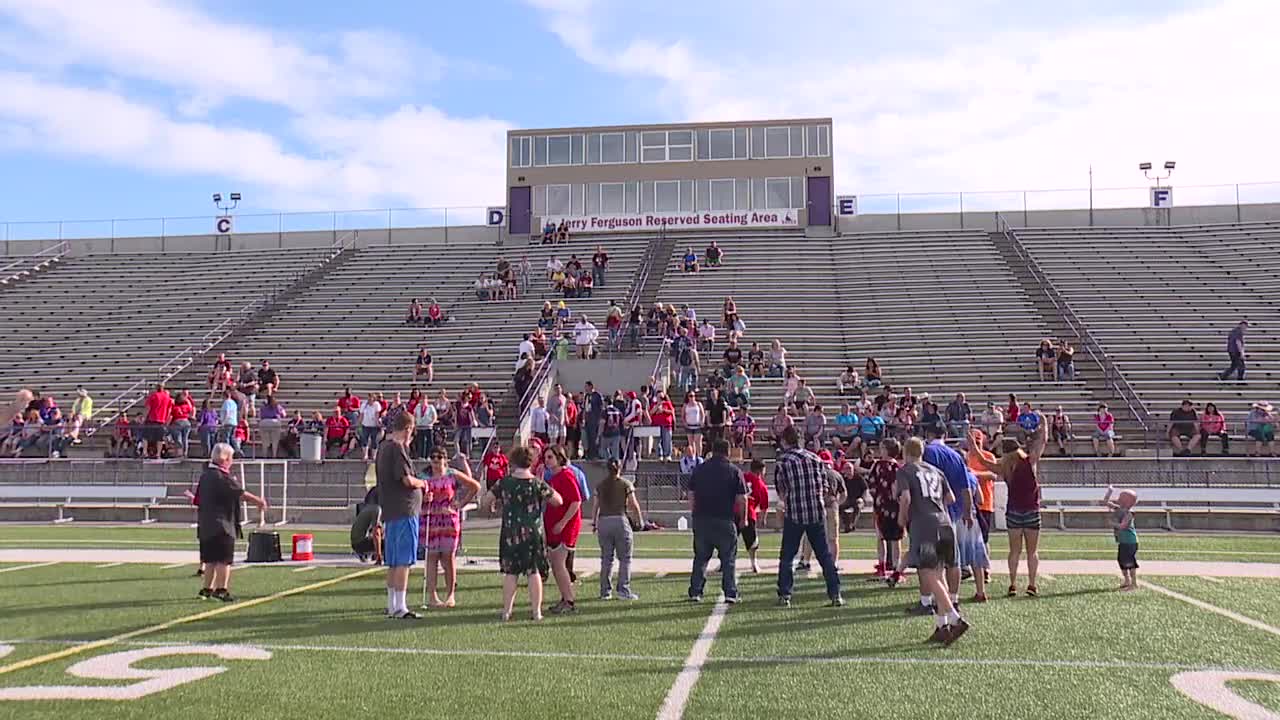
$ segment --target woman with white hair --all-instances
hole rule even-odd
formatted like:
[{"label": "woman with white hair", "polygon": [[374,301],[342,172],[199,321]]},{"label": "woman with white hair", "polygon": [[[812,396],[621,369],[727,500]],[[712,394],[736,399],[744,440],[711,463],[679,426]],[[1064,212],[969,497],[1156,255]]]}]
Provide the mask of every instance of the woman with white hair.
[{"label": "woman with white hair", "polygon": [[197,535],[199,540],[200,561],[204,565],[203,586],[198,595],[199,599],[213,599],[231,603],[237,599],[229,591],[230,570],[234,558],[236,539],[241,536],[240,526],[242,519],[240,515],[242,501],[250,503],[265,511],[268,506],[267,501],[245,490],[231,472],[234,450],[227,443],[218,443],[212,449],[210,462],[200,476],[193,501],[198,507]]}]

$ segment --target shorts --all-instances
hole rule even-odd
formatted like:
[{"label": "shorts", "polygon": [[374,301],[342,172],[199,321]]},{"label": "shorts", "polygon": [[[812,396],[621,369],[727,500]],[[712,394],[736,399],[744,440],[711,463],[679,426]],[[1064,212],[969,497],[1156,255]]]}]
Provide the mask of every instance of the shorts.
[{"label": "shorts", "polygon": [[1113,428],[1108,430],[1095,430],[1093,434],[1093,439],[1107,440],[1114,439],[1115,434]]},{"label": "shorts", "polygon": [[949,525],[939,526],[934,537],[924,537],[912,532],[908,560],[908,564],[919,569],[938,569],[958,567],[959,562],[954,528]]},{"label": "shorts", "polygon": [[1136,559],[1138,548],[1138,543],[1119,543],[1117,550],[1117,561],[1120,569],[1125,570],[1135,570],[1140,567]]},{"label": "shorts", "polygon": [[551,532],[550,526],[547,527],[546,536],[546,543],[548,551],[554,551],[564,546],[570,552],[575,551],[580,531],[580,523],[574,523],[564,529],[562,533],[557,535]]},{"label": "shorts", "polygon": [[689,435],[701,435],[703,431],[701,426],[686,426],[686,430]]},{"label": "shorts", "polygon": [[387,567],[411,567],[416,563],[418,555],[420,520],[417,516],[397,519],[384,522],[384,537],[385,541],[384,562]]},{"label": "shorts", "polygon": [[1072,438],[1071,434],[1064,429],[1060,428],[1056,428],[1051,430],[1054,441],[1070,441]]},{"label": "shorts", "polygon": [[1254,428],[1248,432],[1249,437],[1260,442],[1272,442],[1275,438],[1275,432],[1273,427],[1268,426]]},{"label": "shorts", "polygon": [[896,516],[890,516],[877,513],[875,517],[876,526],[882,539],[892,542],[896,542],[901,540],[903,535],[903,529],[899,524]]},{"label": "shorts", "polygon": [[149,442],[158,443],[164,441],[167,434],[167,428],[163,423],[148,422],[144,425],[143,432],[144,441]]},{"label": "shorts", "polygon": [[759,545],[758,534],[756,527],[756,520],[749,520],[746,524],[739,528],[739,534],[741,537],[744,545],[749,551],[753,551],[757,549]]},{"label": "shorts", "polygon": [[1013,530],[1041,530],[1041,514],[1039,510],[1035,510],[1022,512],[1011,510],[1006,510],[1006,520],[1007,528]]},{"label": "shorts", "polygon": [[977,512],[977,521],[982,534],[984,544],[989,542],[990,532],[994,522],[994,511],[983,510],[979,509]]},{"label": "shorts", "polygon": [[199,540],[199,555],[201,563],[231,565],[233,562],[236,542],[234,536],[222,534],[211,538],[204,538]]}]

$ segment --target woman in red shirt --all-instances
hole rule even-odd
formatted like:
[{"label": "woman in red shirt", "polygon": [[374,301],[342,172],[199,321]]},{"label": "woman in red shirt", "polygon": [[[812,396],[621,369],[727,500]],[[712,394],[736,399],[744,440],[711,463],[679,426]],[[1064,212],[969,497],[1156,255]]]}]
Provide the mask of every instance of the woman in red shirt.
[{"label": "woman in red shirt", "polygon": [[569,457],[578,457],[581,441],[581,427],[579,423],[580,412],[578,403],[579,397],[575,394],[566,397],[565,410],[565,444],[568,450]]},{"label": "woman in red shirt", "polygon": [[668,462],[672,461],[673,455],[672,441],[674,422],[674,407],[665,391],[659,392],[650,412],[650,417],[653,424],[660,429],[658,459]]},{"label": "woman in red shirt", "polygon": [[997,473],[1006,483],[1008,490],[1006,514],[1009,542],[1009,559],[1010,583],[1007,596],[1012,597],[1017,595],[1017,575],[1022,548],[1025,541],[1027,556],[1028,584],[1025,593],[1030,597],[1037,597],[1038,543],[1041,526],[1041,497],[1038,479],[1038,464],[1047,443],[1048,427],[1043,417],[1024,449],[1017,439],[1006,438],[1001,442],[1002,457],[994,462],[980,455],[974,458],[986,469]]},{"label": "woman in red shirt", "polygon": [[178,391],[177,396],[171,409],[169,422],[170,428],[170,436],[178,449],[184,457],[189,456],[189,441],[192,425],[191,420],[195,410],[194,406],[186,391]]},{"label": "woman in red shirt", "polygon": [[495,438],[482,460],[485,471],[486,490],[490,489],[507,475],[509,464],[508,459],[501,449],[500,443]]},{"label": "woman in red shirt", "polygon": [[548,506],[544,512],[544,523],[552,572],[562,599],[549,610],[554,614],[568,614],[576,612],[575,591],[567,564],[569,554],[576,546],[581,527],[581,514],[582,498],[575,473],[569,465],[569,459],[563,447],[549,446],[543,452],[543,461],[550,475],[549,484],[564,500],[561,506]]}]

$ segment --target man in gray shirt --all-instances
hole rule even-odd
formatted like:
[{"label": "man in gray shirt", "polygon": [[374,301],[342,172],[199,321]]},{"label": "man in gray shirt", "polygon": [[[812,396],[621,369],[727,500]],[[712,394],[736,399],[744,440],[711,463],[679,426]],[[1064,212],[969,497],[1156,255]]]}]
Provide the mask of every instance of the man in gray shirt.
[{"label": "man in gray shirt", "polygon": [[430,493],[425,491],[425,482],[415,477],[408,447],[414,432],[414,419],[410,413],[399,413],[391,422],[390,431],[378,447],[375,464],[379,502],[382,509],[385,543],[384,561],[387,566],[387,617],[401,619],[417,619],[418,615],[407,608],[407,588],[410,571],[417,559],[420,518],[423,499],[430,500]]},{"label": "man in gray shirt", "polygon": [[909,562],[917,567],[921,594],[932,594],[935,600],[935,631],[929,640],[949,646],[968,630],[969,626],[951,602],[945,582],[944,570],[958,565],[955,531],[946,507],[956,500],[944,475],[939,469],[923,461],[924,443],[920,438],[912,437],[903,446],[904,465],[896,473],[896,493],[899,498],[898,522],[910,532]]}]

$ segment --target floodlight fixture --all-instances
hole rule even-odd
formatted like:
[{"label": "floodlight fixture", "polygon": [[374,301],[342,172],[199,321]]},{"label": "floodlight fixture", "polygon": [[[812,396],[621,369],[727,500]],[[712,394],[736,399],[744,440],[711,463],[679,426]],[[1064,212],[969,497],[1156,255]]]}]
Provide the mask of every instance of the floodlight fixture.
[{"label": "floodlight fixture", "polygon": [[1174,170],[1176,165],[1175,161],[1166,161],[1164,164],[1164,168],[1167,170]]},{"label": "floodlight fixture", "polygon": [[[239,202],[241,199],[241,193],[237,192],[231,192],[230,197],[231,201],[235,202]],[[1166,163],[1167,168],[1171,167],[1171,163]]]},{"label": "floodlight fixture", "polygon": [[214,193],[212,196],[213,202],[218,203],[220,203],[222,199],[222,195],[219,193]]},{"label": "floodlight fixture", "polygon": [[1148,171],[1152,169],[1153,165],[1149,162],[1143,162],[1139,164],[1139,169],[1143,171]]}]

